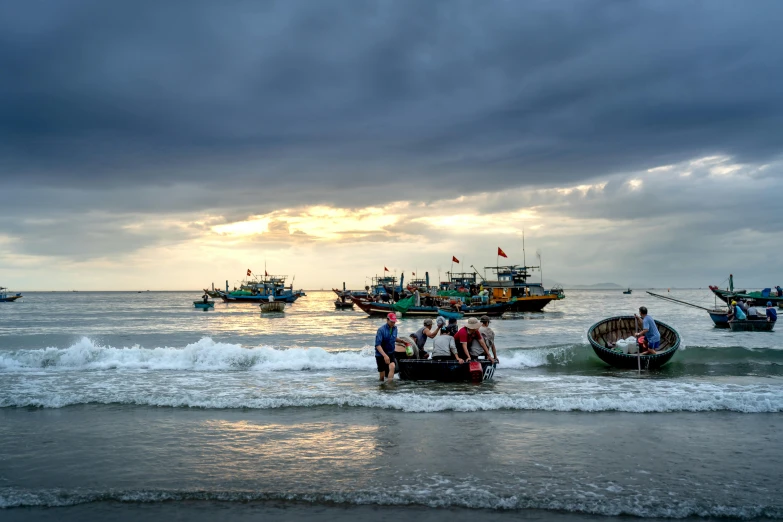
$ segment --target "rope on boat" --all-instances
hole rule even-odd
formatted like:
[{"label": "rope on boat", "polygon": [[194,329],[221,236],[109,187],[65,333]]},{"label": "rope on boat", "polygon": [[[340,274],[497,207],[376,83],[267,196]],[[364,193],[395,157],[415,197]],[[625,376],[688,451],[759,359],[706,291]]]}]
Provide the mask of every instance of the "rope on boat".
[{"label": "rope on boat", "polygon": [[667,296],[662,295],[647,291],[648,294],[655,297],[672,302],[696,308],[710,312],[714,310],[708,308],[690,303],[680,300]]}]

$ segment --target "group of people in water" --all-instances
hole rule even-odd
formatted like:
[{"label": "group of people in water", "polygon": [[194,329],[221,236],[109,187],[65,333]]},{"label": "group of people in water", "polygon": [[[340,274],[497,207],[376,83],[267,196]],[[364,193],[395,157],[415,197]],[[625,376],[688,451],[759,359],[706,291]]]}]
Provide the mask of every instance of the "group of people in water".
[{"label": "group of people in water", "polygon": [[[474,317],[469,318],[466,325],[459,329],[456,319],[439,317],[434,323],[432,319],[425,319],[422,327],[410,335],[411,341],[398,338],[397,319],[396,313],[388,313],[385,324],[376,331],[375,348],[375,356],[380,381],[393,379],[398,360],[410,358],[455,361],[461,364],[476,360],[482,357],[493,363],[498,363],[494,332],[490,327],[490,318],[486,315],[478,319]],[[433,339],[431,354],[424,350],[428,339]]]},{"label": "group of people in water", "polygon": [[777,318],[777,312],[770,300],[766,304],[765,315],[760,314],[758,308],[754,306],[746,299],[739,299],[739,301],[733,300],[730,307],[728,317],[729,320],[738,320],[742,321],[747,320],[758,320],[766,318],[766,322],[776,322]]}]

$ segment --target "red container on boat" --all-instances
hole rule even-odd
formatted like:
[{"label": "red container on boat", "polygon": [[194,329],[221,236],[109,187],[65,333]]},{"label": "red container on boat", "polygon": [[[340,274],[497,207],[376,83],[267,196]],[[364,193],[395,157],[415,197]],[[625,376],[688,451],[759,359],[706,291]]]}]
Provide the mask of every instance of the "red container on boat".
[{"label": "red container on boat", "polygon": [[482,382],[483,376],[483,369],[481,363],[477,361],[472,361],[469,363],[469,367],[470,377],[472,382]]}]

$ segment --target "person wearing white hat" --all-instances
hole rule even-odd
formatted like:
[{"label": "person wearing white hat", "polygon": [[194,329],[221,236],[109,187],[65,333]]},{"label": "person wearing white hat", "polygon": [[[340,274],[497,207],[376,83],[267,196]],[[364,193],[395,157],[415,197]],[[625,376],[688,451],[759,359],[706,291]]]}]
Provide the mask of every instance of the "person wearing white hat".
[{"label": "person wearing white hat", "polygon": [[474,353],[471,353],[470,348],[475,340],[483,351],[483,354],[488,360],[494,363],[495,361],[490,352],[479,330],[481,325],[478,319],[472,317],[468,319],[467,324],[458,331],[455,337],[455,341],[462,349],[466,360],[477,359],[482,353],[479,353],[477,349],[474,349]]}]

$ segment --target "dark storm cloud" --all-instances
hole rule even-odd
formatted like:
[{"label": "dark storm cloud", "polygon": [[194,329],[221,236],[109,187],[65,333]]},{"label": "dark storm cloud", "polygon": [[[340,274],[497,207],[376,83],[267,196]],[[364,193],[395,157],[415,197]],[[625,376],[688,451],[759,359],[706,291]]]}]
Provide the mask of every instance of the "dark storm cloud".
[{"label": "dark storm cloud", "polygon": [[[12,189],[34,184],[94,190],[158,188],[169,196],[155,211],[178,210],[194,203],[193,192],[242,187],[234,201],[259,200],[258,193],[273,191],[275,203],[340,202],[341,196],[370,197],[393,182],[450,181],[442,193],[460,192],[466,184],[479,178],[489,189],[530,184],[572,183],[606,173],[650,167],[712,153],[728,154],[748,162],[762,161],[781,152],[783,113],[783,70],[776,66],[783,39],[779,26],[783,8],[780,2],[464,2],[436,1],[320,2],[6,2],[0,8],[0,185]],[[210,206],[229,209],[232,203],[216,196]],[[173,190],[182,183],[196,186],[190,191]],[[396,195],[417,194],[413,184]]]}]

